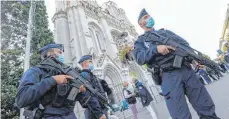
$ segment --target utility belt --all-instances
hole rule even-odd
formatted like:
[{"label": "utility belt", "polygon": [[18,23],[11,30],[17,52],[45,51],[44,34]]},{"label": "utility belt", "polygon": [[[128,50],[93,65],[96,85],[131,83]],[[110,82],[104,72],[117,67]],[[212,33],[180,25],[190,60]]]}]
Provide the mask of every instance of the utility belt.
[{"label": "utility belt", "polygon": [[32,110],[25,109],[23,114],[25,117],[25,119],[42,119],[44,115],[44,112],[45,108],[40,104],[39,103],[39,107]]},{"label": "utility belt", "polygon": [[51,89],[51,91],[46,94],[45,95],[41,100],[41,104],[39,104],[39,107],[32,109],[34,110],[26,109],[25,110],[23,114],[24,115],[26,119],[42,119],[44,117],[44,113],[45,107],[46,106],[51,104],[52,106],[52,107],[56,108],[60,108],[65,106],[66,107],[72,106],[72,102],[68,101],[67,102],[67,97],[69,93],[70,87],[68,84],[59,84],[61,85],[57,85],[56,89]]},{"label": "utility belt", "polygon": [[155,84],[157,85],[161,85],[162,81],[162,73],[167,72],[171,72],[171,71],[179,69],[183,67],[191,68],[191,66],[189,62],[187,60],[183,59],[183,57],[176,55],[174,59],[174,55],[172,58],[172,56],[167,58],[169,60],[167,61],[164,60],[163,63],[159,64],[160,65],[156,65],[150,66],[153,68],[147,68],[148,71],[152,73],[152,77]]},{"label": "utility belt", "polygon": [[181,67],[180,68],[176,67],[173,66],[173,63],[168,63],[160,66],[161,71],[164,72],[168,72],[179,69],[182,67],[191,68],[191,67],[190,63],[185,61],[186,62],[183,62]]}]

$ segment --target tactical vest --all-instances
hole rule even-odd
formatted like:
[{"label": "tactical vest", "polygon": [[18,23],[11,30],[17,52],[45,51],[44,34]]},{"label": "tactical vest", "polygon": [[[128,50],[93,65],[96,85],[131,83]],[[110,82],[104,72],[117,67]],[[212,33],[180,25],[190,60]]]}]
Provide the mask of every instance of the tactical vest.
[{"label": "tactical vest", "polygon": [[[41,103],[43,106],[50,105],[51,103],[52,107],[56,107],[59,108],[65,106],[71,106],[73,102],[71,102],[68,100],[67,99],[68,94],[70,90],[70,86],[67,84],[60,84],[56,86],[55,86],[49,91],[41,98]],[[39,65],[36,66],[42,70],[47,73],[45,76],[40,77],[40,79],[43,79],[47,77],[58,75],[63,75],[55,69],[49,69],[45,66]]]},{"label": "tactical vest", "polygon": [[[173,52],[170,53],[166,55],[158,54],[154,57],[156,58],[151,59],[149,63],[148,62],[149,67],[159,66],[163,71],[167,71],[177,68],[175,67],[174,66],[175,55],[176,56]],[[162,29],[158,30],[160,31],[156,31],[152,33],[152,31],[146,32],[146,35],[144,35],[145,39],[145,42],[151,42],[149,43],[152,47],[152,45],[163,45],[162,43],[154,41],[150,39],[148,39],[149,37],[149,35],[154,35],[156,34],[158,39],[164,38],[168,38],[177,42],[183,45],[187,44],[187,42],[183,39],[170,31]]]},{"label": "tactical vest", "polygon": [[[63,107],[70,107],[70,106],[74,107],[74,102],[69,101],[65,101],[67,100],[67,96],[70,89],[70,87],[66,84],[63,84],[55,86],[47,92],[46,93],[41,99],[33,103],[33,104],[26,107],[25,108],[23,115],[24,115],[26,119],[42,119],[44,115],[45,107],[48,105],[52,105],[52,107],[60,108]],[[47,67],[40,65],[35,66],[38,68],[40,68],[40,70],[38,70],[31,68],[32,71],[33,69],[36,73],[34,74],[38,76],[40,80],[45,80],[46,77],[48,77],[56,75],[61,75],[54,69],[48,69]]]},{"label": "tactical vest", "polygon": [[89,81],[90,83],[94,89],[98,90],[101,94],[105,94],[105,92],[102,85],[101,84],[101,80],[94,75],[91,71],[83,69],[82,72],[87,72],[89,76],[90,79],[87,79],[88,83]]},{"label": "tactical vest", "polygon": [[[80,72],[88,72],[86,73],[90,76],[88,77],[84,77],[86,81],[87,80],[89,82],[92,87],[93,88],[100,93],[105,97],[106,97],[105,91],[104,90],[101,84],[101,80],[95,76],[92,72],[86,69],[84,69]],[[99,101],[100,105],[102,109],[107,109],[106,106]],[[85,105],[84,108],[89,108],[88,105]],[[80,102],[84,103],[84,100],[80,100]]]}]

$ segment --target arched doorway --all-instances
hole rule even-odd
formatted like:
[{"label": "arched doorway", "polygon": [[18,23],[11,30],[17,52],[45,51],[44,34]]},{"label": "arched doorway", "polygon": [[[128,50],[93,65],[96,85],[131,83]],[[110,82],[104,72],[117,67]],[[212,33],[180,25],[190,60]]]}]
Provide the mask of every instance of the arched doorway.
[{"label": "arched doorway", "polygon": [[[130,74],[131,72],[135,72],[136,74],[136,76],[135,77],[142,82],[143,82],[143,84],[147,87],[151,94],[154,99],[154,100],[156,103],[159,102],[163,101],[163,99],[161,95],[159,94],[161,91],[160,87],[155,85],[154,81],[153,83],[152,75],[149,73],[145,72],[143,68],[137,64],[135,63],[137,62],[132,62],[129,67]],[[149,74],[151,75],[148,75]]]},{"label": "arched doorway", "polygon": [[112,90],[112,94],[109,98],[109,100],[112,101],[110,102],[114,104],[115,103],[119,103],[121,102],[123,98],[122,91],[122,78],[119,72],[118,73],[118,69],[116,68],[111,64],[107,64],[104,68],[104,72],[103,75],[104,73],[103,77],[104,76],[103,80],[104,78],[107,82],[109,86]]},{"label": "arched doorway", "polygon": [[135,74],[135,76],[134,77],[141,81],[145,84],[147,83],[147,80],[145,78],[144,73],[140,66],[137,66],[139,65],[134,62],[132,62],[131,64],[130,62],[129,70],[130,74],[134,72]]}]

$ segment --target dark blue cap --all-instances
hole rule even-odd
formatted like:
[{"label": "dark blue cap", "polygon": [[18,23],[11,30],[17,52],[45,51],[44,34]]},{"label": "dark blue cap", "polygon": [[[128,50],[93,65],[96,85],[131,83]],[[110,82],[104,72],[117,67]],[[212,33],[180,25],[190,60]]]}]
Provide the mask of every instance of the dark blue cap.
[{"label": "dark blue cap", "polygon": [[148,14],[145,9],[146,8],[142,9],[138,18],[138,23],[139,21],[143,16]]},{"label": "dark blue cap", "polygon": [[56,48],[61,50],[64,51],[64,48],[62,44],[49,44],[45,46],[40,49],[39,50],[40,55],[42,52],[43,52],[48,50],[52,48]]},{"label": "dark blue cap", "polygon": [[86,60],[92,60],[92,55],[85,55],[81,57],[78,63],[80,64],[81,63]]}]

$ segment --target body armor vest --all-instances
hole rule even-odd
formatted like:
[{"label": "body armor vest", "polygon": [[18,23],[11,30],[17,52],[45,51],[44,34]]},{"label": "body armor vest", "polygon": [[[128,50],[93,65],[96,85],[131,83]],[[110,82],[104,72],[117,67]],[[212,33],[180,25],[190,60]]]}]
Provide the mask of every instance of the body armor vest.
[{"label": "body armor vest", "polygon": [[[58,108],[60,107],[72,105],[73,104],[70,104],[74,102],[67,101],[67,97],[70,90],[70,86],[67,84],[60,84],[56,86],[55,86],[49,91],[41,98],[41,103],[43,106],[50,105],[50,104],[54,107],[58,107]],[[42,79],[43,79],[47,77],[58,75],[62,75],[62,73],[57,71],[56,69],[51,69],[45,66],[41,65],[38,65],[36,66],[45,72],[47,72],[47,74],[39,78]]]},{"label": "body armor vest", "polygon": [[[156,54],[158,55],[154,57],[156,58],[151,59],[148,65],[152,68],[152,67],[157,66],[158,66],[163,70],[170,70],[176,68],[175,66],[174,68],[174,63],[176,56],[177,55],[173,53],[175,52],[172,52],[166,55],[158,54]],[[150,39],[149,40],[149,35],[154,35],[156,34],[160,36],[161,37],[156,37],[160,39],[161,38],[168,38],[177,42],[184,45],[188,45],[188,43],[183,39],[170,31],[162,29],[159,30],[153,33],[151,32],[153,31],[147,32],[146,33],[145,38],[145,42],[149,42],[150,45],[163,45],[162,43],[154,41]]]}]

